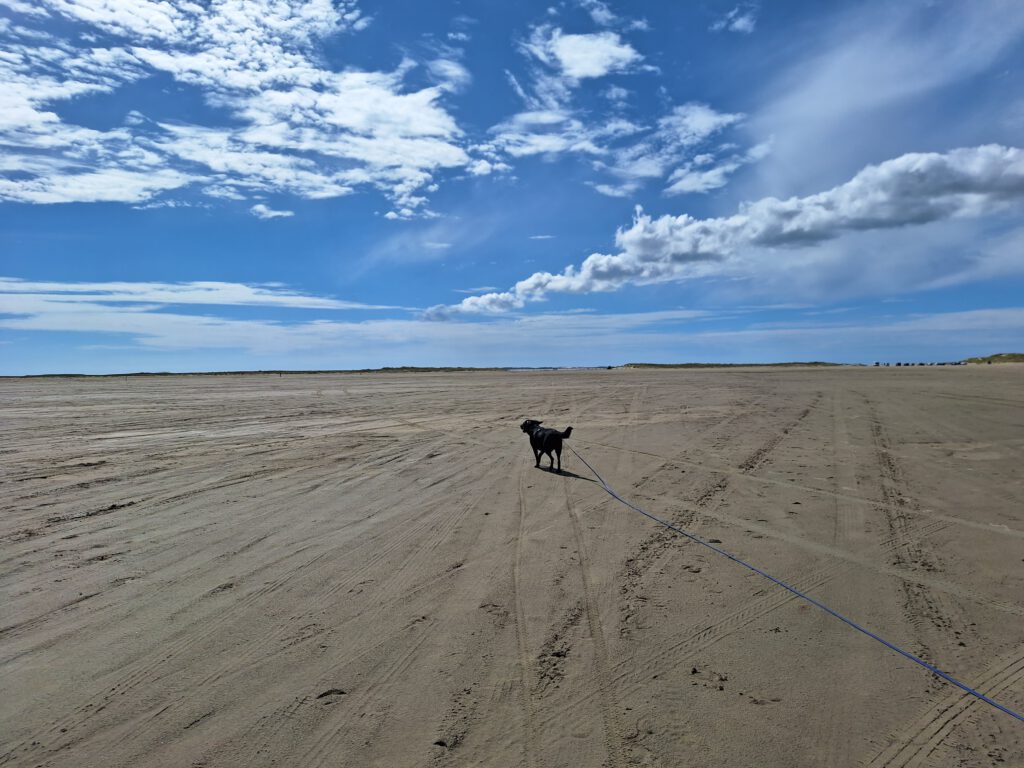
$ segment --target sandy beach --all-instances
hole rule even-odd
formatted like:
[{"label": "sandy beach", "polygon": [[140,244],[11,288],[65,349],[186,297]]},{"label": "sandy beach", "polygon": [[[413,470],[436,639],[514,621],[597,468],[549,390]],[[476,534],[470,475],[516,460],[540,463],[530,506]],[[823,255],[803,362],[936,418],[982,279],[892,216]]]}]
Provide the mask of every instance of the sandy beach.
[{"label": "sandy beach", "polygon": [[808,368],[0,379],[0,430],[0,766],[524,766],[716,766],[773,768],[1024,765],[1024,726],[738,565],[653,523],[612,499],[568,449],[561,475],[537,469],[519,424],[526,417],[575,430],[568,442],[625,498],[799,588],[1018,712],[1024,704],[1024,368],[998,365],[901,369]]}]

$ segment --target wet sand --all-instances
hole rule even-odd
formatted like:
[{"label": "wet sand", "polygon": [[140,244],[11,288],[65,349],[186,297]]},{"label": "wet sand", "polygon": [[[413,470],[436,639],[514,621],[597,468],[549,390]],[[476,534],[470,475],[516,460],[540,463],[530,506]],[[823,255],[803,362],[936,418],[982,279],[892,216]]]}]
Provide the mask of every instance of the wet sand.
[{"label": "wet sand", "polygon": [[785,766],[1024,766],[1024,726],[724,558],[669,532],[611,499],[567,449],[561,475],[536,469],[518,422],[528,416],[574,432],[569,442],[626,498],[793,584],[1019,712],[1024,705],[1024,367],[972,366],[958,368],[645,370],[0,380],[0,678],[0,764],[16,766]]}]

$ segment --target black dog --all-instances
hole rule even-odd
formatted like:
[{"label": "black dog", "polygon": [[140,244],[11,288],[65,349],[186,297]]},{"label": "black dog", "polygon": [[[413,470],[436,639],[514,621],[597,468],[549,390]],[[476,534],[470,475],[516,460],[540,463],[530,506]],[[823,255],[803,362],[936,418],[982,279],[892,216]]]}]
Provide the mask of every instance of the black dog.
[{"label": "black dog", "polygon": [[570,437],[573,428],[569,426],[562,433],[554,429],[541,427],[542,421],[526,420],[521,425],[522,431],[530,436],[530,441],[535,457],[536,462],[535,466],[539,467],[541,454],[546,454],[550,462],[549,469],[553,470],[555,463],[552,452],[557,456],[558,462],[557,472],[561,472],[560,460],[562,445],[562,440]]}]

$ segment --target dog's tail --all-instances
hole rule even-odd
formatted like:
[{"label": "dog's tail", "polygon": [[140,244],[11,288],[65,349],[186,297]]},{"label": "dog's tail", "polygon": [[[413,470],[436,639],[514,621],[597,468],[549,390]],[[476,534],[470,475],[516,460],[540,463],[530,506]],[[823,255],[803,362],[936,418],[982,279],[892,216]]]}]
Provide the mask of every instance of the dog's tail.
[{"label": "dog's tail", "polygon": [[560,432],[560,436],[563,440],[569,438],[572,432],[573,428],[572,426],[568,426],[561,434]]}]

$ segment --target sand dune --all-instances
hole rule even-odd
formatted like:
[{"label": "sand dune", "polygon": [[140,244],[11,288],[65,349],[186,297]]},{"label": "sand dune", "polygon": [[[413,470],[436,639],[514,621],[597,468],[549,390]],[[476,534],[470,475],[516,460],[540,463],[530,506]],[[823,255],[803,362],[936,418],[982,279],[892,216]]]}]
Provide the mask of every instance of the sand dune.
[{"label": "sand dune", "polygon": [[915,369],[654,370],[2,380],[0,614],[0,764],[15,766],[830,766],[1024,766],[1024,727],[735,564],[666,531],[612,500],[571,453],[563,453],[564,476],[536,469],[518,422],[528,416],[574,432],[570,441],[622,495],[794,584],[1018,711],[1024,710],[1024,380],[1018,366]]}]

